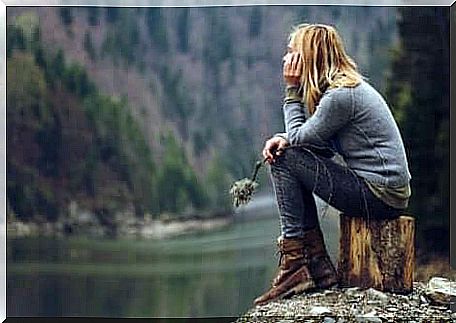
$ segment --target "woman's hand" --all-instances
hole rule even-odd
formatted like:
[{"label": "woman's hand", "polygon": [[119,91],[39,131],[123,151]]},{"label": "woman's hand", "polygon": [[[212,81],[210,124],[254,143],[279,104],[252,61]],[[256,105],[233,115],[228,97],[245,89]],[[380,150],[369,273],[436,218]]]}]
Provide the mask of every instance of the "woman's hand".
[{"label": "woman's hand", "polygon": [[283,61],[283,76],[285,81],[287,85],[295,86],[299,86],[302,72],[302,68],[303,64],[301,56],[298,52],[289,52],[284,56]]},{"label": "woman's hand", "polygon": [[277,136],[275,136],[266,141],[262,154],[268,163],[271,164],[275,161],[275,156],[273,155],[279,156],[283,153],[283,149],[287,146],[289,145],[288,141],[281,137]]}]

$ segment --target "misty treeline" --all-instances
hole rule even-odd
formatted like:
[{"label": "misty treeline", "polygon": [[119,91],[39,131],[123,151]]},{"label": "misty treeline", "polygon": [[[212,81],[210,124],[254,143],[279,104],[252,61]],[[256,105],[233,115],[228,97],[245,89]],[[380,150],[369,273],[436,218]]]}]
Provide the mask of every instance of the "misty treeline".
[{"label": "misty treeline", "polygon": [[[283,129],[281,106],[281,59],[291,25],[305,21],[333,24],[340,29],[348,50],[358,63],[362,73],[386,95],[403,135],[411,167],[413,197],[409,208],[424,228],[442,231],[448,224],[449,138],[449,70],[448,9],[419,7],[395,8],[328,6],[312,7],[253,6],[235,8],[103,8],[99,7],[25,8],[7,8],[7,211],[24,220],[42,217],[50,221],[66,215],[68,203],[74,199],[82,206],[104,216],[130,205],[139,218],[150,212],[154,217],[167,212],[174,214],[213,209],[229,211],[230,203],[227,193],[231,181],[250,175],[265,139]],[[266,172],[260,174],[260,187],[269,185]]]}]

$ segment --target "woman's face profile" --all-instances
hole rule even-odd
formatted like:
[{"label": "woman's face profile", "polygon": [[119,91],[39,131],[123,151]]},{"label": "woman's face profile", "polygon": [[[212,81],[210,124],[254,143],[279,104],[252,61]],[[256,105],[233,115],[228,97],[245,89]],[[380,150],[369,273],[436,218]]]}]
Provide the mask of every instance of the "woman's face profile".
[{"label": "woman's face profile", "polygon": [[287,46],[286,52],[284,56],[283,57],[283,62],[284,62],[291,59],[291,55],[294,53],[298,53],[297,52],[294,48],[292,44],[292,41],[290,41]]}]

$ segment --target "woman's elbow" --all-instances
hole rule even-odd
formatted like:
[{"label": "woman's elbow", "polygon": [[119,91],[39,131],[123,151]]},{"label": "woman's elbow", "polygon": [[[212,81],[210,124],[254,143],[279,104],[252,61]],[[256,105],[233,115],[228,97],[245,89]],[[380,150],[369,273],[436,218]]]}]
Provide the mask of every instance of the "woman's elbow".
[{"label": "woman's elbow", "polygon": [[295,131],[292,131],[288,132],[288,140],[290,145],[299,145],[301,143],[300,140],[299,136],[299,132]]},{"label": "woman's elbow", "polygon": [[295,131],[292,130],[288,132],[288,140],[291,146],[292,145],[302,145],[311,144],[315,142],[313,138],[308,135],[308,133],[301,131],[299,129]]}]

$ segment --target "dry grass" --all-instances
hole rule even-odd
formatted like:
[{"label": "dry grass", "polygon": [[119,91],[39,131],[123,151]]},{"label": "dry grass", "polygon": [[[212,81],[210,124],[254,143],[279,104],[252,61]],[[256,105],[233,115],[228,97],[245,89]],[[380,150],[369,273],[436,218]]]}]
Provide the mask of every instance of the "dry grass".
[{"label": "dry grass", "polygon": [[425,262],[421,263],[417,261],[415,268],[414,277],[414,281],[428,282],[430,278],[435,276],[447,278],[451,280],[456,281],[456,269],[452,269],[450,266],[450,260],[446,257],[432,257]]}]

